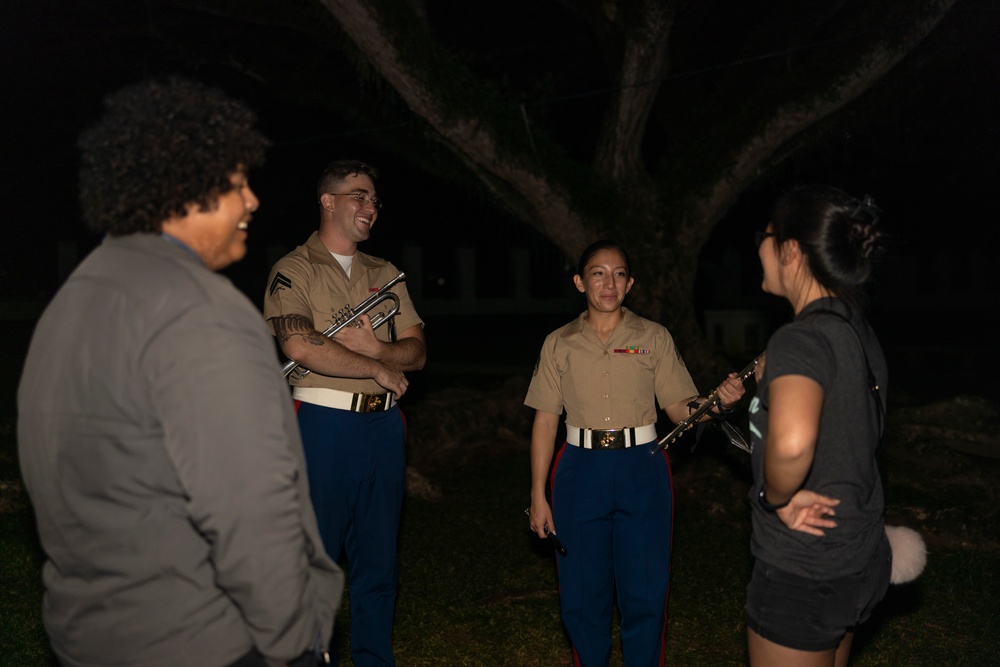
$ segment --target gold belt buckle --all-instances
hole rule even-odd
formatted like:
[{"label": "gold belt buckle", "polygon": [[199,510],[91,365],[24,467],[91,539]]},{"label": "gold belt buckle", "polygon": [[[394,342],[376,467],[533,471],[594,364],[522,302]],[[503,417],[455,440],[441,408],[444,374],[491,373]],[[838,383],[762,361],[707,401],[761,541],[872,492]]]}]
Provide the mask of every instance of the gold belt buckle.
[{"label": "gold belt buckle", "polygon": [[360,412],[365,413],[381,411],[384,400],[384,394],[375,394],[373,395],[363,394],[362,397]]},{"label": "gold belt buckle", "polygon": [[619,430],[596,431],[595,435],[599,434],[599,438],[597,443],[600,448],[605,449],[621,449],[625,448],[625,442],[624,429]]}]

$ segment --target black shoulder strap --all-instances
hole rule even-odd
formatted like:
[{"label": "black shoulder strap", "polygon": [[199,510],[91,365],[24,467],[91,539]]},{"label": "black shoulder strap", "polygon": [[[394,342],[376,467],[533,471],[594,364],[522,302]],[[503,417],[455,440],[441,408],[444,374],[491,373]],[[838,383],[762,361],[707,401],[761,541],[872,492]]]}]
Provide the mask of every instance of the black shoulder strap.
[{"label": "black shoulder strap", "polygon": [[872,370],[863,341],[851,320],[842,314],[831,309],[819,309],[807,315],[829,315],[846,322],[857,339],[865,362],[869,390],[874,400],[879,433],[876,459],[880,456],[885,444],[885,417],[883,404],[880,397],[880,388]]}]

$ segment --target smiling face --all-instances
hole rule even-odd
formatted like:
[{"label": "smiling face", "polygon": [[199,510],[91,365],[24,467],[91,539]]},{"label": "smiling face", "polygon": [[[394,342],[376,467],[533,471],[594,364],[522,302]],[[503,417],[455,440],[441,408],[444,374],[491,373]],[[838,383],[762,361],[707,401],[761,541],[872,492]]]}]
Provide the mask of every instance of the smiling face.
[{"label": "smiling face", "polygon": [[370,199],[364,204],[350,194],[355,193],[365,193],[369,198],[376,197],[375,185],[368,175],[355,173],[347,177],[321,196],[320,201],[324,211],[321,223],[321,232],[328,247],[339,254],[351,255],[355,252],[357,244],[368,239],[372,228],[379,214]]},{"label": "smiling face", "polygon": [[620,252],[610,249],[601,249],[586,264],[583,275],[574,275],[574,282],[578,290],[586,296],[588,312],[611,313],[620,309],[625,296],[631,288],[634,280],[629,274],[627,265]]},{"label": "smiling face", "polygon": [[193,204],[189,206],[187,215],[181,218],[173,218],[163,222],[162,231],[185,243],[198,255],[209,269],[216,271],[244,258],[246,251],[247,230],[253,213],[259,206],[259,200],[250,188],[245,171],[236,171],[230,177],[232,189],[216,198],[209,210],[200,210],[198,206]]}]

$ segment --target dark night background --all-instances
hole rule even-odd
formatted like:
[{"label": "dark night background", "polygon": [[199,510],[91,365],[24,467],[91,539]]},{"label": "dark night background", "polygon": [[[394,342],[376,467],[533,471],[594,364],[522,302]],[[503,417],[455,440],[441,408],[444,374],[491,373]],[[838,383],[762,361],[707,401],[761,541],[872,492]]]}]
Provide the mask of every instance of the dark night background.
[{"label": "dark night background", "polygon": [[[259,303],[273,254],[301,243],[316,226],[313,193],[316,175],[325,163],[337,157],[359,157],[382,168],[379,191],[387,203],[371,240],[362,249],[400,263],[404,247],[423,250],[425,294],[446,296],[456,279],[448,270],[455,247],[493,248],[500,260],[482,263],[490,281],[480,280],[479,290],[498,291],[509,278],[503,252],[507,246],[529,247],[545,261],[542,272],[532,275],[532,289],[556,297],[569,293],[569,264],[543,237],[479,195],[460,175],[462,169],[429,141],[424,151],[392,151],[394,140],[411,147],[417,123],[391,122],[380,111],[379,83],[360,75],[338,51],[295,42],[284,30],[248,29],[200,11],[162,11],[154,1],[7,0],[0,32],[0,129],[2,140],[3,259],[0,265],[0,323],[8,333],[4,363],[19,364],[35,316],[76,261],[99,240],[81,228],[76,198],[77,134],[99,114],[102,96],[147,74],[181,72],[219,86],[259,112],[261,128],[275,142],[265,166],[250,176],[263,205],[251,226],[249,258],[227,272],[255,303]],[[1000,166],[1000,4],[986,0],[961,0],[930,37],[867,94],[811,131],[811,142],[751,187],[717,227],[703,253],[702,274],[724,273],[724,288],[698,289],[699,308],[766,308],[777,320],[789,315],[781,304],[759,293],[759,271],[750,232],[763,227],[774,196],[797,182],[822,181],[875,197],[894,240],[894,254],[885,266],[873,296],[873,318],[892,359],[894,376],[910,390],[932,395],[950,392],[997,394],[991,380],[1000,364],[993,347],[1000,311],[996,265],[1000,240],[994,207]],[[501,360],[518,371],[530,368],[545,333],[575,314],[573,306],[546,316],[489,318],[432,310],[425,313],[430,353],[427,378],[439,370]],[[502,3],[428,2],[429,6],[453,16],[456,43],[474,44],[507,58],[573,60],[581,49],[579,38],[546,3],[515,1]],[[298,100],[276,96],[255,77],[248,54],[301,61],[303,94]],[[582,93],[600,88],[578,66],[572,74]],[[340,112],[308,101],[320,97],[353,102]],[[571,104],[534,100],[572,119]],[[727,54],[704,51],[705,64],[725,66]],[[711,71],[705,71],[686,85],[711,85]],[[503,341],[482,340],[491,331],[503,333]],[[719,32],[741,29],[741,18]],[[483,345],[497,351],[484,361]],[[317,64],[329,75],[313,77]],[[0,396],[7,411],[13,396]]]},{"label": "dark night background", "polygon": [[[409,648],[420,650],[476,633],[471,648],[511,643],[511,617],[531,610],[511,598],[554,605],[555,586],[548,569],[511,547],[513,538],[540,554],[521,517],[530,413],[520,402],[544,334],[573,317],[582,305],[569,284],[573,265],[545,237],[484,196],[455,157],[436,144],[375,73],[361,73],[335,42],[342,38],[318,0],[271,0],[312,18],[305,23],[232,20],[217,9],[241,13],[268,0],[3,0],[0,16],[0,309],[0,425],[12,445],[16,384],[35,320],[73,266],[99,241],[81,223],[76,193],[79,133],[99,116],[103,96],[149,75],[180,73],[220,87],[258,112],[262,129],[274,143],[264,166],[249,175],[262,204],[251,225],[248,257],[225,272],[259,306],[271,263],[316,229],[315,177],[334,158],[357,157],[380,167],[379,194],[386,202],[365,252],[387,257],[421,282],[417,307],[427,323],[428,366],[412,378],[406,401],[414,396],[408,459],[425,476],[426,488],[447,483],[447,502],[408,502],[403,539],[412,552],[444,554],[442,560],[413,558],[409,570],[400,606]],[[763,228],[776,196],[799,182],[824,182],[876,198],[893,247],[872,291],[871,316],[890,361],[891,522],[920,527],[934,552],[919,587],[905,590],[888,606],[898,621],[868,656],[916,655],[911,664],[992,664],[996,642],[996,478],[1000,308],[1000,233],[996,209],[1000,175],[1000,1],[959,0],[931,35],[861,98],[809,129],[788,158],[754,182],[715,228],[701,255],[695,298],[699,313],[730,309],[762,310],[774,327],[791,315],[786,303],[762,294],[752,232]],[[576,120],[602,106],[607,83],[594,62],[593,40],[556,0],[398,0],[425,5],[440,40],[471,55],[480,71],[529,72],[541,61],[560,75],[523,102],[575,131]],[[738,627],[705,602],[736,591],[726,584],[745,558],[744,513],[748,474],[709,441],[698,452],[673,447],[684,536],[678,539],[671,596],[674,656],[687,650],[714,655],[707,643]],[[683,101],[738,77],[757,82],[785,56],[768,41],[786,25],[785,10],[806,14],[843,6],[864,7],[863,0],[697,0],[710,17],[711,41],[679,32],[671,54],[676,74],[663,84],[664,94]],[[1,460],[11,479],[0,479],[9,542],[23,542],[5,555],[0,618],[0,663],[6,664],[20,623],[31,636],[23,648],[46,650],[37,614],[37,569],[34,530],[12,460]],[[454,572],[480,572],[482,580],[434,602],[432,596],[456,582]],[[474,251],[478,260],[473,299],[457,266]],[[829,59],[855,43],[806,45]],[[263,82],[280,68],[289,73],[280,92]],[[533,303],[508,299],[527,280]],[[759,349],[729,358],[737,370]],[[705,120],[705,151],[712,150],[713,126]],[[499,556],[513,553],[518,565],[496,565]],[[413,253],[423,256],[422,271],[411,271]],[[514,259],[532,258],[526,277]],[[507,299],[507,309],[482,312]]]}]

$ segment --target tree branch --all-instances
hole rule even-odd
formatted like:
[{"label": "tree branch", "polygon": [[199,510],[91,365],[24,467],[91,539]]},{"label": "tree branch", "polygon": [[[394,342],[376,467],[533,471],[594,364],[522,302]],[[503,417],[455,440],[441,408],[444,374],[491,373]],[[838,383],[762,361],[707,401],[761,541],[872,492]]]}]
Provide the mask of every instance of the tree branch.
[{"label": "tree branch", "polygon": [[668,46],[674,15],[672,4],[654,0],[642,1],[637,16],[620,17],[615,21],[624,26],[625,40],[618,80],[619,88],[607,110],[595,159],[595,166],[598,172],[619,183],[633,182],[645,171],[642,159],[641,146],[646,130],[650,111],[660,90],[660,83],[669,69]]},{"label": "tree branch", "polygon": [[711,186],[708,195],[699,201],[684,222],[685,233],[700,245],[705,241],[713,226],[733,203],[738,195],[760,174],[764,165],[777,155],[778,151],[798,134],[858,98],[907,55],[934,29],[957,0],[929,0],[924,13],[903,31],[894,35],[898,38],[894,43],[889,37],[878,40],[867,52],[859,56],[853,69],[842,76],[827,88],[808,97],[778,108],[768,121],[734,153],[728,168]]},{"label": "tree branch", "polygon": [[560,4],[577,12],[588,24],[599,44],[610,71],[615,72],[616,91],[606,110],[595,152],[594,167],[598,174],[619,184],[632,183],[645,173],[641,149],[651,110],[661,89],[661,82],[669,71],[669,39],[677,11],[686,0],[557,0]]},{"label": "tree branch", "polygon": [[[463,90],[466,100],[461,107],[448,104],[434,82],[470,82],[483,89],[492,87],[458,64],[438,46],[422,27],[411,25],[404,38],[423,42],[405,61],[395,44],[405,36],[395,33],[389,24],[367,0],[322,0],[323,4],[342,26],[345,32],[375,68],[397,91],[412,111],[427,122],[450,149],[465,162],[488,188],[497,193],[503,183],[507,201],[514,193],[525,202],[523,206],[511,207],[549,238],[571,256],[581,250],[589,241],[592,231],[572,205],[572,199],[554,174],[545,172],[530,152],[511,149],[508,142],[502,142],[494,121],[502,110],[485,108],[489,100],[476,100],[473,91]],[[433,69],[414,66],[413,53],[421,53],[427,62],[433,62]]]}]

